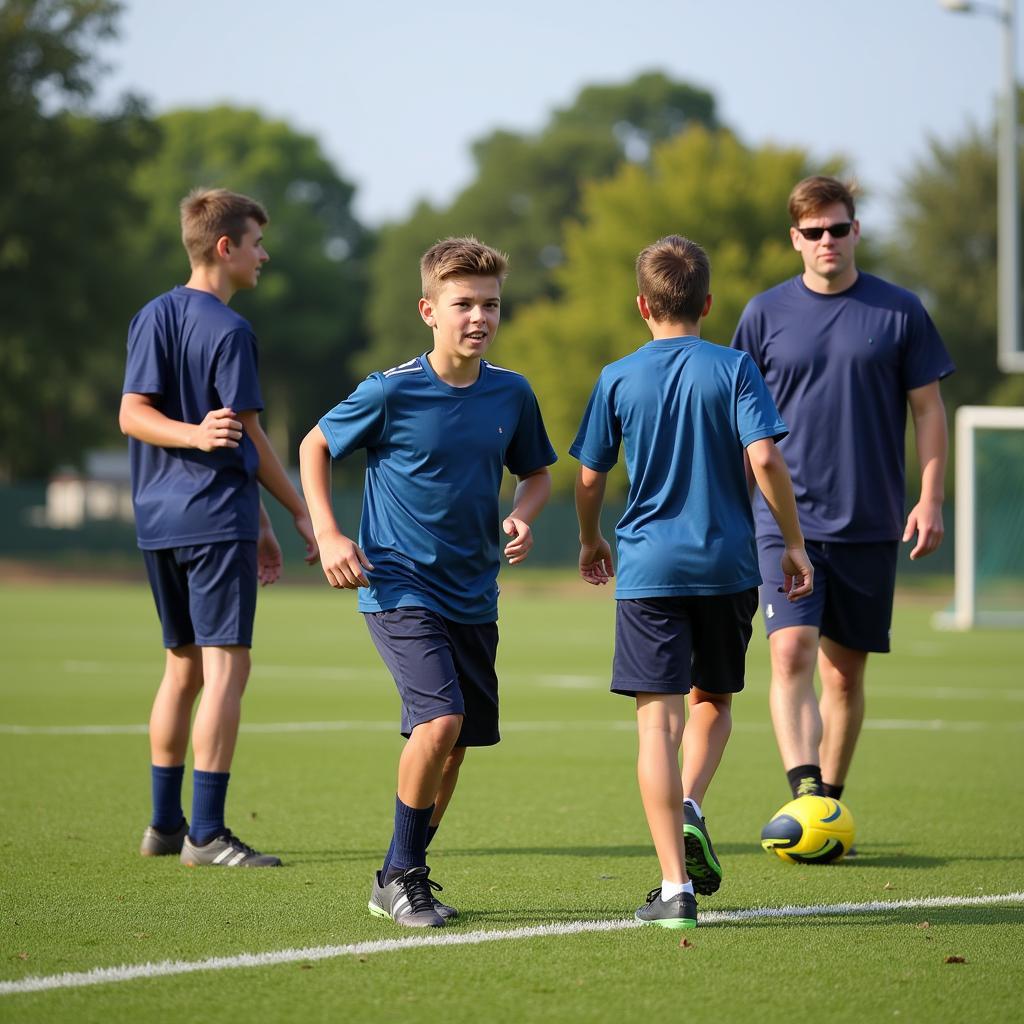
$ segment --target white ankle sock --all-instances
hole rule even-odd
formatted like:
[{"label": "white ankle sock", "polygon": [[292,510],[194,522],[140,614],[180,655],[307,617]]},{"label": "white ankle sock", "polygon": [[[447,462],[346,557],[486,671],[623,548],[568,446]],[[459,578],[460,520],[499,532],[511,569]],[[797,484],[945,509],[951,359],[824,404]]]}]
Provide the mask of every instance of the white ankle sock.
[{"label": "white ankle sock", "polygon": [[692,806],[696,813],[697,817],[702,817],[702,814],[700,806],[696,801],[691,798],[685,798],[684,803],[688,803]]},{"label": "white ankle sock", "polygon": [[665,902],[683,892],[687,892],[691,895],[695,895],[692,882],[682,883],[668,881],[663,879],[662,886],[661,899]]}]

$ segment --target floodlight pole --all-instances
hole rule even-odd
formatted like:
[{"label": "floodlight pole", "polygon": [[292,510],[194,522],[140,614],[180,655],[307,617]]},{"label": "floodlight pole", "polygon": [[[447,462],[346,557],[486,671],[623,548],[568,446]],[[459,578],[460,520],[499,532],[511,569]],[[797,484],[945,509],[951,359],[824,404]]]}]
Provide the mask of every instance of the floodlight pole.
[{"label": "floodlight pole", "polygon": [[1024,347],[1020,333],[1020,296],[1019,292],[1020,236],[1018,184],[1018,137],[1015,20],[1016,0],[1003,0],[1001,7],[971,0],[938,0],[944,9],[959,13],[981,12],[995,17],[1002,25],[1002,91],[998,126],[997,227],[998,343],[997,348],[998,366],[1004,373],[1024,372]]}]

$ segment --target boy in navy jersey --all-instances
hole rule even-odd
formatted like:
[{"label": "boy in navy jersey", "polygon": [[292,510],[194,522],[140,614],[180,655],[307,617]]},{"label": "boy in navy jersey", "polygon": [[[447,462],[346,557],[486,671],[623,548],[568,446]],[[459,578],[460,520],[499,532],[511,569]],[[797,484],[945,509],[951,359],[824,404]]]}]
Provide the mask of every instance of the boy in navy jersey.
[{"label": "boy in navy jersey", "polygon": [[[841,797],[864,715],[864,677],[868,652],[888,652],[898,546],[918,535],[910,558],[930,555],[943,539],[942,503],[947,449],[946,417],[938,382],[955,368],[927,312],[914,294],[858,269],[854,257],[860,233],[851,189],[832,177],[814,176],[797,183],[789,198],[791,244],[803,259],[803,273],[753,298],[742,315],[732,345],[753,357],[791,431],[781,449],[793,479],[801,521],[818,582],[814,598],[794,606],[777,600],[779,536],[763,503],[757,503],[756,518],[762,576],[761,605],[769,637],[772,674],[770,704],[777,742],[792,793]],[[920,497],[905,520],[905,431],[909,404],[921,468]],[[814,695],[815,662],[821,676],[821,699]]]},{"label": "boy in navy jersey", "polygon": [[[317,550],[305,504],[288,479],[258,420],[262,402],[257,376],[256,340],[249,323],[226,305],[237,290],[255,287],[267,255],[261,240],[267,214],[255,200],[222,189],[193,191],[181,204],[182,238],[192,267],[189,282],[151,301],[134,317],[129,330],[127,364],[119,420],[122,431],[129,436],[136,528],[163,630],[165,670],[150,716],[153,816],[139,849],[144,856],[177,854],[187,866],[259,867],[280,865],[277,857],[261,854],[240,841],[225,825],[224,808],[243,695],[248,676],[257,584],[274,582],[280,574],[281,551],[259,497],[259,483],[288,509],[307,547],[307,562],[316,561]],[[183,817],[181,791],[192,710],[198,696],[199,703],[192,729],[194,764],[191,829]]]},{"label": "boy in navy jersey", "polygon": [[[425,851],[451,798],[467,748],[499,742],[497,679],[495,673],[499,527],[510,538],[503,551],[510,564],[522,562],[532,546],[531,525],[550,493],[549,465],[556,461],[533,393],[525,377],[483,360],[498,328],[505,256],[471,238],[453,238],[437,243],[422,257],[420,315],[433,334],[433,350],[382,373],[373,373],[311,430],[300,447],[301,474],[327,580],[334,588],[359,589],[359,606],[378,651],[394,679],[402,701],[402,733],[408,740],[400,757],[392,843],[371,884],[370,913],[409,927],[440,927],[457,912],[432,896],[441,887],[429,877]],[[343,533],[335,519],[330,500],[330,461],[365,448],[367,466],[358,544]],[[498,494],[505,468],[519,478],[511,510],[502,520]]]},{"label": "boy in navy jersey", "polygon": [[[635,698],[639,737],[638,776],[643,804],[663,878],[635,914],[638,920],[669,928],[691,928],[697,924],[695,892],[709,895],[718,889],[722,875],[700,807],[731,732],[731,699],[744,685],[744,664],[760,579],[744,453],[786,541],[780,562],[787,599],[794,602],[812,592],[812,571],[804,549],[789,477],[775,444],[787,431],[751,359],[700,339],[700,324],[711,308],[709,261],[699,245],[679,236],[668,236],[642,250],[637,260],[638,308],[652,335],[652,341],[602,370],[570,453],[581,461],[576,488],[581,545],[578,568],[589,584],[604,585],[614,574],[610,547],[601,534],[599,521],[607,477],[623,445],[630,485],[626,509],[616,528],[618,562],[615,649],[611,690]],[[682,775],[678,764],[688,702]]]}]

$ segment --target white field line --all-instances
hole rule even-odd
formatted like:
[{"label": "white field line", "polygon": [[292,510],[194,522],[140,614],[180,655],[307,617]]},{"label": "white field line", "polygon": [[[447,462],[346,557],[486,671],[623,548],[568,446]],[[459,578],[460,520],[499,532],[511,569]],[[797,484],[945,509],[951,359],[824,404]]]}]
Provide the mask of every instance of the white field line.
[{"label": "white field line", "polygon": [[[864,730],[889,732],[893,731],[975,733],[988,731],[1011,732],[1024,732],[1024,721],[981,722],[932,719],[865,719]],[[350,732],[398,732],[398,719],[390,720],[354,720],[244,723],[239,727],[243,733],[270,734]],[[0,735],[51,736],[88,736],[145,735],[149,730],[145,724],[23,725],[0,722]],[[578,720],[574,721],[510,721],[501,723],[501,732],[507,733],[632,732],[636,725],[630,720]],[[766,722],[739,722],[734,724],[734,732],[767,732],[771,726]]]},{"label": "white field line", "polygon": [[[616,931],[644,926],[633,918],[553,924],[504,930],[441,933],[419,937],[379,940],[350,944],[240,954],[194,961],[166,961],[30,977],[14,981],[0,982],[0,995],[5,995],[82,987],[156,977],[323,960],[349,956],[361,956],[426,948],[474,945],[490,942]],[[740,924],[749,921],[891,912],[898,910],[962,907],[966,908],[1024,902],[1024,891],[976,897],[946,897],[801,906],[769,907],[730,911],[707,911],[700,914],[701,925]]]}]

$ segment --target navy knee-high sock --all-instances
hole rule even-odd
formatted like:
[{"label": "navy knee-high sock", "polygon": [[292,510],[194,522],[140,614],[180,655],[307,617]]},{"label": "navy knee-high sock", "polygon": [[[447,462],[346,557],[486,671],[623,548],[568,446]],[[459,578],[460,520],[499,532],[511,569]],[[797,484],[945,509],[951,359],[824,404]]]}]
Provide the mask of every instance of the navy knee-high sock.
[{"label": "navy knee-high sock", "polygon": [[162,833],[172,833],[178,830],[184,819],[181,803],[181,794],[184,772],[184,765],[174,766],[165,766],[151,765],[151,782],[153,813],[151,825]]},{"label": "navy knee-high sock", "polygon": [[404,871],[413,867],[426,866],[426,854],[427,836],[434,805],[421,809],[412,808],[404,804],[396,794],[395,807],[395,822],[389,862],[382,872],[383,882],[387,884]]},{"label": "navy knee-high sock", "polygon": [[193,778],[193,799],[192,818],[189,835],[192,842],[203,845],[219,834],[225,833],[224,810],[230,773],[226,772],[206,772],[194,769]]}]

